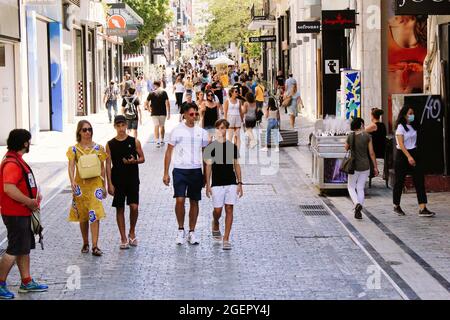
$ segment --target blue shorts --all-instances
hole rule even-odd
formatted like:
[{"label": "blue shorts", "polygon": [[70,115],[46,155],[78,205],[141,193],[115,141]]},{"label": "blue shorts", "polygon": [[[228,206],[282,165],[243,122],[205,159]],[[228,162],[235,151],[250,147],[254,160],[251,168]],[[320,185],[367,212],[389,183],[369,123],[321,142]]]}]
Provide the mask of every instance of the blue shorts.
[{"label": "blue shorts", "polygon": [[201,194],[204,184],[204,178],[203,174],[202,169],[173,169],[174,198],[188,198],[194,201],[201,201]]}]

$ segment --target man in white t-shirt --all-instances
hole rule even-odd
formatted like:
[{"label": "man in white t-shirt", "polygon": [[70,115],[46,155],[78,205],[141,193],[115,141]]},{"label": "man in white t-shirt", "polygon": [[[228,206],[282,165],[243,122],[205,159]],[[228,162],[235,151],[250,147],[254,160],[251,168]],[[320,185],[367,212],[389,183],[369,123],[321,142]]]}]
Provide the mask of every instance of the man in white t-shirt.
[{"label": "man in white t-shirt", "polygon": [[176,200],[176,206],[175,211],[179,227],[176,244],[180,245],[184,244],[186,235],[184,227],[185,217],[185,199],[190,198],[189,227],[189,231],[188,240],[190,244],[195,245],[200,244],[195,234],[195,229],[199,212],[199,202],[201,199],[201,193],[205,183],[203,172],[203,151],[209,143],[207,131],[194,124],[199,116],[198,107],[194,104],[186,104],[183,111],[185,121],[181,123],[172,131],[165,157],[165,161],[163,182],[166,186],[170,185],[169,169],[173,157],[173,173],[174,197]]}]

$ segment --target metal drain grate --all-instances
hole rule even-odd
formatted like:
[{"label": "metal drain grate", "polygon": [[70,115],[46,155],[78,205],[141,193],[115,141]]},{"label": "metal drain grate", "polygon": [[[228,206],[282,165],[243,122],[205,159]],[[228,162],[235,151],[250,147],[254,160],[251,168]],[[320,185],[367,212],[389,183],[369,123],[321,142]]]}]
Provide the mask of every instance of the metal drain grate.
[{"label": "metal drain grate", "polygon": [[309,204],[307,205],[300,205],[300,209],[304,216],[330,216],[329,212],[327,211],[323,205],[314,204]]}]

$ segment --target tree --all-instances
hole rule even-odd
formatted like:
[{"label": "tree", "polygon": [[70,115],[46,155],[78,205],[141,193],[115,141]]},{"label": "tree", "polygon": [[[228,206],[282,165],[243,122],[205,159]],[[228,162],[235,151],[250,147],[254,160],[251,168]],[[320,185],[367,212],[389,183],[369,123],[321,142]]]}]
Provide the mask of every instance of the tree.
[{"label": "tree", "polygon": [[260,35],[256,32],[252,32],[247,29],[251,21],[251,7],[254,1],[255,0],[233,0],[221,1],[209,0],[209,10],[212,16],[212,18],[206,30],[205,37],[205,41],[211,45],[215,50],[226,50],[229,43],[234,42],[245,47],[246,54],[248,59],[260,59],[261,55],[261,45],[248,42],[250,36]]},{"label": "tree", "polygon": [[173,13],[170,9],[170,5],[169,0],[124,0],[124,2],[130,6],[144,21],[144,25],[139,27],[139,37],[134,41],[125,43],[124,49],[126,53],[138,53],[142,46],[148,45],[151,40],[155,39],[158,34],[164,30],[165,26],[173,20]]}]

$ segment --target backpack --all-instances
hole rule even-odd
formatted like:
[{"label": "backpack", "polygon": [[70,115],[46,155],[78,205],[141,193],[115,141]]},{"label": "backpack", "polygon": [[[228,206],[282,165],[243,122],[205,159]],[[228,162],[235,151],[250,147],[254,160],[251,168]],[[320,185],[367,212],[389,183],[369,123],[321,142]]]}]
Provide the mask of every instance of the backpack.
[{"label": "backpack", "polygon": [[87,154],[80,149],[81,148],[76,147],[76,150],[82,153],[78,160],[77,165],[77,171],[81,179],[89,179],[99,177],[101,176],[101,163],[99,158],[97,154],[92,152],[96,150],[94,148]]},{"label": "backpack", "polygon": [[137,118],[137,112],[136,107],[134,103],[136,101],[137,97],[134,97],[132,101],[130,101],[130,98],[125,98],[126,100],[126,105],[124,115],[127,120],[136,120]]}]

